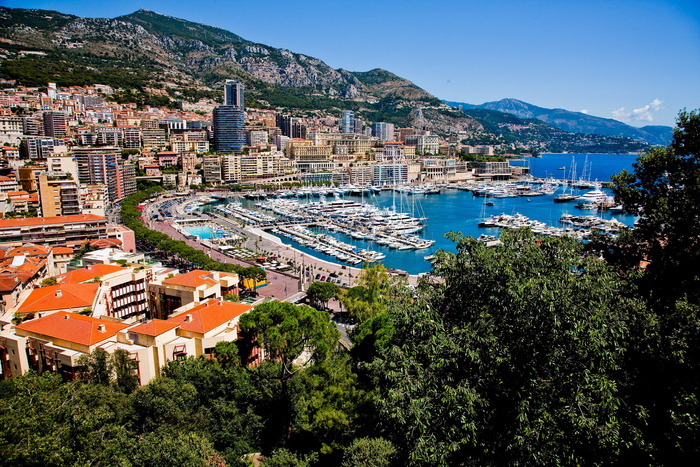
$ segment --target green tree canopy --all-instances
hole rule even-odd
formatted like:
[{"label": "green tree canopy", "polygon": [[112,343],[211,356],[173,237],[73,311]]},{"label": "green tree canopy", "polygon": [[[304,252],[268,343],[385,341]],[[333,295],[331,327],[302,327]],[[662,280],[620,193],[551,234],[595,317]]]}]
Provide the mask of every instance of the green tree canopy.
[{"label": "green tree canopy", "polygon": [[316,281],[311,284],[307,290],[307,296],[313,305],[317,308],[325,309],[329,301],[333,298],[337,297],[340,290],[339,286],[336,283]]},{"label": "green tree canopy", "polygon": [[377,263],[365,267],[357,279],[358,285],[349,289],[342,291],[339,295],[339,299],[347,312],[359,321],[362,322],[376,315],[386,311],[388,302],[395,298],[396,285],[402,281],[397,278],[393,278],[382,264]]},{"label": "green tree canopy", "polygon": [[647,286],[642,289],[652,294],[655,300],[672,301],[687,295],[692,302],[700,303],[700,272],[697,267],[700,256],[700,116],[696,112],[680,112],[672,143],[667,147],[653,147],[633,164],[633,172],[624,171],[613,177],[613,191],[617,199],[628,210],[640,217],[632,234],[626,237],[620,246],[633,255],[631,260],[636,263],[643,261],[648,263],[646,270]]},{"label": "green tree canopy", "polygon": [[634,275],[641,295],[647,300],[649,312],[646,325],[632,334],[633,347],[628,355],[628,365],[633,378],[627,403],[639,407],[647,420],[640,430],[647,447],[634,462],[646,462],[650,458],[659,464],[694,464],[700,456],[700,336],[700,190],[700,114],[682,111],[679,116],[673,139],[669,146],[652,148],[633,165],[633,172],[624,171],[613,177],[615,197],[628,209],[640,217],[635,229],[625,234],[607,250],[611,259],[622,269],[638,268],[639,272]]},{"label": "green tree canopy", "polygon": [[250,338],[263,350],[265,360],[273,360],[278,367],[275,376],[269,375],[280,382],[280,396],[284,405],[285,437],[290,438],[292,425],[292,409],[289,391],[289,379],[302,369],[316,363],[324,361],[338,344],[340,334],[326,313],[304,305],[296,305],[286,302],[273,301],[260,304],[242,316],[239,323],[241,331]]},{"label": "green tree canopy", "polygon": [[627,335],[641,304],[627,297],[628,286],[601,259],[582,256],[582,246],[571,239],[554,238],[536,239],[529,230],[503,232],[501,247],[487,248],[475,239],[454,235],[458,243],[458,254],[443,254],[435,269],[443,280],[422,283],[418,293],[422,299],[399,306],[389,306],[394,330],[388,343],[370,365],[378,382],[376,403],[380,418],[408,465],[453,465],[465,462],[477,465],[537,464],[592,464],[613,462],[631,439],[630,430],[623,417],[626,413],[617,380],[622,370]]}]

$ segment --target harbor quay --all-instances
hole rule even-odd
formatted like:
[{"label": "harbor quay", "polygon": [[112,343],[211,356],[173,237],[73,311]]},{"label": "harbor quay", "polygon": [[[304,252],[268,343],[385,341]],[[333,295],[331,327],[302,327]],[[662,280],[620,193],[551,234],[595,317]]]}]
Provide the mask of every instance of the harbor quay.
[{"label": "harbor quay", "polygon": [[[190,246],[205,251],[214,261],[250,266],[264,267],[267,274],[267,285],[257,289],[258,296],[277,299],[295,301],[312,283],[320,280],[336,282],[340,287],[351,287],[355,285],[358,277],[362,272],[362,268],[344,265],[322,259],[283,243],[279,237],[261,228],[250,225],[244,226],[238,221],[213,212],[206,217],[186,211],[187,204],[201,197],[191,196],[169,206],[173,217],[152,221],[153,213],[158,211],[158,205],[164,201],[160,198],[146,207],[144,211],[147,217],[145,221],[148,228],[164,233],[174,239],[183,241]],[[198,225],[213,224],[236,236],[238,246],[253,253],[245,256],[237,255],[234,248],[227,248],[224,242],[218,244],[215,239],[204,239],[188,234],[182,221],[189,221],[190,225]],[[409,275],[401,271],[399,274],[406,277],[409,283],[416,285],[419,275]]]},{"label": "harbor quay", "polygon": [[[436,249],[449,249],[452,245],[443,238],[443,231],[462,231],[491,245],[497,244],[498,229],[528,226],[542,235],[566,235],[585,240],[591,228],[615,233],[622,225],[612,218],[610,207],[606,214],[588,215],[584,212],[595,200],[592,195],[606,195],[596,186],[593,191],[574,191],[552,179],[465,184],[459,183],[442,186],[383,187],[382,193],[369,194],[374,187],[357,187],[358,192],[344,196],[342,187],[303,187],[294,189],[243,191],[205,191],[161,196],[148,207],[144,219],[153,229],[167,223],[179,231],[180,237],[196,243],[195,247],[217,254],[221,261],[240,261],[293,275],[300,283],[287,289],[303,290],[313,280],[330,280],[342,286],[351,287],[363,265],[385,259],[395,268],[394,273],[402,275],[427,273]],[[575,200],[569,204],[560,202],[554,192],[563,190],[574,193]],[[520,198],[508,205],[502,191]],[[245,258],[237,255],[236,247],[249,250]],[[532,220],[516,212],[522,210],[535,215]],[[417,276],[409,277],[410,282],[417,282]],[[629,226],[631,219],[621,216]],[[491,188],[485,195],[478,191]]]}]

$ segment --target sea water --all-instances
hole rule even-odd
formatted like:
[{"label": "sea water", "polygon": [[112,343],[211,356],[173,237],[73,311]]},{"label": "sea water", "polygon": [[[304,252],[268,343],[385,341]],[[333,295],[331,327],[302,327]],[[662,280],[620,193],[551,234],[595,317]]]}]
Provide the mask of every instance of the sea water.
[{"label": "sea water", "polygon": [[[458,232],[464,235],[476,237],[482,234],[499,236],[500,228],[478,228],[478,221],[493,214],[522,214],[533,220],[540,221],[552,226],[561,227],[559,220],[564,212],[576,215],[595,215],[608,220],[613,217],[631,226],[635,219],[628,215],[575,209],[575,202],[555,203],[553,198],[561,193],[564,187],[560,187],[554,195],[508,198],[488,198],[476,197],[470,192],[443,188],[441,194],[427,195],[408,195],[385,191],[377,195],[345,197],[355,201],[373,204],[382,207],[394,208],[398,211],[408,213],[416,217],[427,217],[424,230],[416,234],[420,237],[436,241],[431,248],[419,250],[398,250],[361,240],[356,240],[341,234],[317,230],[330,235],[346,243],[387,254],[382,262],[386,267],[398,269],[414,274],[431,271],[431,263],[423,258],[440,250],[456,251],[456,244],[445,237],[447,232]],[[630,170],[637,155],[569,154],[546,154],[539,158],[529,158],[517,164],[528,165],[534,177],[551,177],[563,179],[569,177],[572,156],[576,162],[579,179],[586,162],[588,178],[603,182],[610,181],[610,176],[624,169]],[[339,262],[336,258],[329,256],[280,236],[283,242],[309,254],[331,262]],[[574,195],[581,195],[591,189],[574,189]],[[253,202],[244,202],[244,206],[254,210]],[[493,202],[493,206],[483,205],[486,200]],[[566,166],[566,171],[557,169]]]}]

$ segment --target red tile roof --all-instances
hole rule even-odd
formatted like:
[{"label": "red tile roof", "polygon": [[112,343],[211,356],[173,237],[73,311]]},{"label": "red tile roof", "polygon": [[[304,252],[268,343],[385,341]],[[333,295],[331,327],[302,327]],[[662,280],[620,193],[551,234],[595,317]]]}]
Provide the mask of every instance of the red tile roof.
[{"label": "red tile roof", "polygon": [[85,282],[95,278],[116,272],[125,270],[125,268],[119,266],[108,264],[96,264],[84,268],[73,270],[58,276],[56,278],[59,284],[72,284]]},{"label": "red tile roof", "polygon": [[[42,335],[77,343],[84,345],[92,345],[113,337],[118,332],[128,327],[128,325],[63,311],[37,319],[24,322],[16,326],[16,330]],[[19,335],[27,335],[20,331]]]},{"label": "red tile roof", "polygon": [[53,247],[52,252],[53,250],[54,255],[60,255],[73,254],[74,252],[75,251],[71,248],[63,247]]},{"label": "red tile roof", "polygon": [[179,324],[182,330],[200,333],[204,334],[229,321],[243,314],[251,309],[251,305],[220,300],[210,299],[198,305],[187,311],[168,319],[169,322],[175,323]]},{"label": "red tile roof", "polygon": [[181,274],[171,278],[163,280],[163,284],[177,285],[191,287],[198,287],[205,284],[212,285],[218,284],[218,281],[215,280],[210,276],[211,272],[202,270],[194,270],[187,273]]},{"label": "red tile roof", "polygon": [[55,310],[73,308],[82,308],[91,307],[95,298],[100,284],[96,283],[89,283],[85,284],[62,284],[34,289],[17,310],[18,313],[25,313]]},{"label": "red tile roof", "polygon": [[162,334],[179,326],[178,322],[175,322],[157,319],[154,319],[149,322],[137,325],[129,329],[130,332],[151,336],[157,336]]}]

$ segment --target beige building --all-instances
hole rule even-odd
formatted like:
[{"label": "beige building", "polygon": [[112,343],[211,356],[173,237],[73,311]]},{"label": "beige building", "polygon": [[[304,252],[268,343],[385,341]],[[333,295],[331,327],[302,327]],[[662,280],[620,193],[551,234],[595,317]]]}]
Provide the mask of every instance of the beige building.
[{"label": "beige building", "polygon": [[456,175],[456,160],[452,158],[426,158],[420,161],[421,169],[421,180],[433,180],[435,181],[440,180],[444,181],[454,179]]},{"label": "beige building", "polygon": [[379,143],[379,139],[358,134],[343,134],[333,138],[329,138],[329,144],[332,144],[334,154],[341,154],[344,152],[348,154],[354,154],[360,157],[371,157],[374,153],[374,149]]},{"label": "beige building", "polygon": [[106,210],[108,198],[108,191],[106,185],[81,185],[80,190],[80,195],[83,214],[91,214],[103,217],[106,215]]},{"label": "beige building", "polygon": [[165,319],[184,304],[193,303],[197,304],[209,299],[221,298],[225,294],[231,293],[238,294],[238,274],[213,271],[194,270],[189,272],[149,284],[149,297],[151,314],[152,318]]},{"label": "beige building", "polygon": [[406,137],[405,142],[406,146],[415,146],[416,153],[422,155],[435,155],[439,154],[439,137],[436,135],[412,135]]},{"label": "beige building", "polygon": [[221,156],[221,172],[222,180],[226,183],[234,183],[264,178],[274,177],[284,175],[281,154],[263,153],[246,154],[236,155],[230,154]]},{"label": "beige building", "polygon": [[46,170],[49,172],[69,174],[72,179],[77,181],[79,179],[78,166],[75,157],[66,155],[61,156],[53,155],[47,157],[46,164]]},{"label": "beige building", "polygon": [[170,143],[172,151],[180,154],[184,152],[202,153],[211,150],[207,136],[207,132],[203,130],[199,130],[197,131],[187,131],[183,133],[172,134],[170,137]]},{"label": "beige building", "polygon": [[76,180],[70,179],[60,179],[43,175],[38,176],[39,188],[39,193],[41,209],[41,215],[45,217],[49,217],[73,215],[81,214],[82,210],[79,185]]},{"label": "beige building", "polygon": [[128,324],[112,319],[102,319],[63,311],[4,329],[0,334],[0,376],[4,379],[23,374],[30,370],[55,372],[62,375],[65,380],[73,380],[77,376],[78,359],[100,347],[111,354],[118,349],[126,350],[133,362],[133,367],[140,385],[146,384],[159,375],[161,367],[171,360],[211,354],[217,342],[238,340],[238,322],[241,316],[253,307],[249,305],[218,300],[208,300],[201,303],[191,304],[178,310],[174,316],[167,320],[154,319],[144,323]]}]

